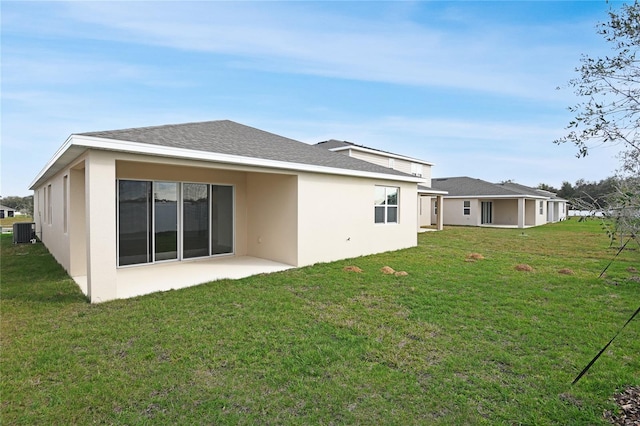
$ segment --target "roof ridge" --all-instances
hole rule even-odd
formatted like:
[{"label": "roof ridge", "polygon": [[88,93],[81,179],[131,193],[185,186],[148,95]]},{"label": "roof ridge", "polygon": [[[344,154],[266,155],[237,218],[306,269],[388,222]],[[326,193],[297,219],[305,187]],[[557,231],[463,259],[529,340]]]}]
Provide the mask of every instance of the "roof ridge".
[{"label": "roof ridge", "polygon": [[178,127],[197,124],[217,123],[228,122],[249,127],[251,127],[233,121],[228,119],[223,119],[221,120],[214,120],[198,121],[183,123],[175,123],[159,125],[155,125],[136,127],[132,127],[120,129],[102,130],[86,132],[76,133],[72,133],[75,135],[88,135],[100,133],[124,132],[131,131],[140,131],[153,129],[168,128]]}]

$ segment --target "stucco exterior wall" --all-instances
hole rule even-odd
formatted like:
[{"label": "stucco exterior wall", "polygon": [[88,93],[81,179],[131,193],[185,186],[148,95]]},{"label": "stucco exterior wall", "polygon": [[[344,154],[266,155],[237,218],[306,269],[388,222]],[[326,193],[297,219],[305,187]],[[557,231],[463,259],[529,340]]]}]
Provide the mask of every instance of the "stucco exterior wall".
[{"label": "stucco exterior wall", "polygon": [[[445,198],[443,203],[444,205],[444,225],[451,225],[474,226],[480,226],[480,216],[481,212],[480,207],[480,200],[471,198],[467,199],[459,199]],[[464,215],[464,201],[470,201],[470,215]],[[431,207],[434,208],[433,202]]]},{"label": "stucco exterior wall", "polygon": [[428,196],[418,196],[418,221],[419,226],[429,226],[436,223],[436,215],[435,215],[432,201],[432,197]]},{"label": "stucco exterior wall", "polygon": [[[417,242],[417,189],[415,184],[381,180],[305,173],[299,176],[298,244],[299,248],[298,266],[307,265],[319,262],[326,262],[415,246]],[[376,185],[399,187],[399,222],[391,224],[374,224],[374,198]]]},{"label": "stucco exterior wall", "polygon": [[497,199],[491,200],[493,203],[493,224],[498,225],[503,225],[518,226],[518,203],[517,199]]},{"label": "stucco exterior wall", "polygon": [[299,267],[298,244],[298,178],[294,175],[286,175],[262,173],[248,173],[247,178],[247,238],[247,255],[259,257],[289,264]]},{"label": "stucco exterior wall", "polygon": [[69,170],[69,193],[70,197],[69,202],[69,253],[70,263],[68,272],[72,277],[87,276],[87,235],[86,212],[85,160],[79,162]]},{"label": "stucco exterior wall", "polygon": [[63,194],[64,176],[68,176],[69,171],[66,169],[57,174],[35,190],[34,195],[34,221],[36,224],[36,234],[46,246],[57,262],[61,264],[65,270],[69,271],[70,267],[69,254],[69,233],[64,231],[64,213]]}]

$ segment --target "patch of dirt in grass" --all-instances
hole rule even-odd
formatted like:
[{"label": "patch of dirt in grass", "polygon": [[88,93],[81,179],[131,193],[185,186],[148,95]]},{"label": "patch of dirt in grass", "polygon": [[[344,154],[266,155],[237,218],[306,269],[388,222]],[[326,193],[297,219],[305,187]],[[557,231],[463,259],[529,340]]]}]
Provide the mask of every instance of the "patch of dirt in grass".
[{"label": "patch of dirt in grass", "polygon": [[468,254],[465,258],[465,261],[468,262],[474,262],[478,260],[482,260],[486,258],[481,254],[476,252]]},{"label": "patch of dirt in grass", "polygon": [[348,265],[350,266],[345,266],[343,269],[343,271],[347,272],[351,272],[362,273],[363,271],[362,269],[358,267],[353,265]]},{"label": "patch of dirt in grass", "polygon": [[630,277],[629,278],[628,280],[633,282],[640,283],[640,276],[635,275]]},{"label": "patch of dirt in grass", "polygon": [[574,273],[571,269],[567,268],[563,268],[559,270],[558,269],[558,273],[566,275],[573,275]]},{"label": "patch of dirt in grass", "polygon": [[626,271],[631,273],[635,273],[640,272],[634,267],[631,266],[626,269]]},{"label": "patch of dirt in grass", "polygon": [[515,270],[520,271],[528,272],[532,272],[533,270],[533,269],[530,265],[524,264],[519,264],[515,266]]},{"label": "patch of dirt in grass", "polygon": [[563,393],[559,395],[560,400],[561,400],[569,404],[573,405],[577,407],[581,407],[583,405],[582,401],[577,398],[574,396],[568,393]]},{"label": "patch of dirt in grass", "polygon": [[385,266],[380,269],[380,270],[383,274],[390,275],[394,274],[395,272],[396,271],[392,268],[388,266]]},{"label": "patch of dirt in grass", "polygon": [[607,410],[604,414],[605,419],[609,420],[612,424],[622,426],[635,426],[640,425],[640,386],[633,386],[614,396],[614,400],[620,409],[619,415],[615,415],[608,411]]},{"label": "patch of dirt in grass", "polygon": [[393,275],[398,276],[406,276],[409,274],[405,271],[398,271]]}]

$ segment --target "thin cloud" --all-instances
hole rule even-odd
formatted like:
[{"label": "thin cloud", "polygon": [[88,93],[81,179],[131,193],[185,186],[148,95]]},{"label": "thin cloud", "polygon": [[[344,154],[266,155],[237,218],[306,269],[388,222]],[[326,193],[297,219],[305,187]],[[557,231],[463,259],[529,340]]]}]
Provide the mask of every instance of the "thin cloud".
[{"label": "thin cloud", "polygon": [[[362,18],[347,13],[330,12],[314,3],[305,3],[285,8],[273,3],[226,3],[212,2],[182,3],[150,3],[142,2],[112,3],[89,2],[67,4],[68,14],[80,23],[78,31],[91,38],[125,41],[184,50],[229,55],[227,65],[261,70],[410,85],[449,87],[536,99],[558,99],[555,90],[559,73],[569,76],[572,44],[548,37],[548,44],[539,45],[525,36],[528,30],[540,31],[539,25],[534,28],[502,26],[498,28],[479,26],[465,16],[467,28],[457,32],[426,24],[419,25],[406,16]],[[437,22],[439,10],[434,8],[432,21]],[[560,29],[545,29],[557,35]],[[521,71],[531,69],[531,74]]]}]

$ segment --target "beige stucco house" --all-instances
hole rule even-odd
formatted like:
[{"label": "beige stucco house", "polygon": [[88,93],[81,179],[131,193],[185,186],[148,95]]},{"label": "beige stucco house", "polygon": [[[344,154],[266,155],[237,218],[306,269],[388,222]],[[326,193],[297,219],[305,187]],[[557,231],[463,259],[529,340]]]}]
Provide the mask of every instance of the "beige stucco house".
[{"label": "beige stucco house", "polygon": [[323,148],[384,167],[423,178],[425,182],[418,185],[418,197],[417,201],[418,211],[418,229],[425,226],[436,225],[437,230],[442,230],[444,217],[442,209],[434,215],[431,214],[431,204],[438,203],[442,205],[442,197],[448,193],[431,187],[431,180],[433,163],[422,160],[372,148],[346,141],[328,140],[316,144],[316,146]]},{"label": "beige stucco house", "polygon": [[33,181],[35,222],[37,235],[93,303],[197,284],[218,278],[235,276],[232,272],[276,270],[411,247],[417,244],[418,184],[425,184],[426,178],[357,159],[230,121],[218,121],[74,134],[69,137]]},{"label": "beige stucco house", "polygon": [[440,206],[444,206],[444,225],[485,226],[514,227],[523,228],[541,225],[566,219],[567,212],[566,207],[567,201],[550,192],[510,182],[504,183],[493,183],[469,177],[432,178],[432,187],[447,192],[442,202],[432,202],[431,210],[434,217]]}]

